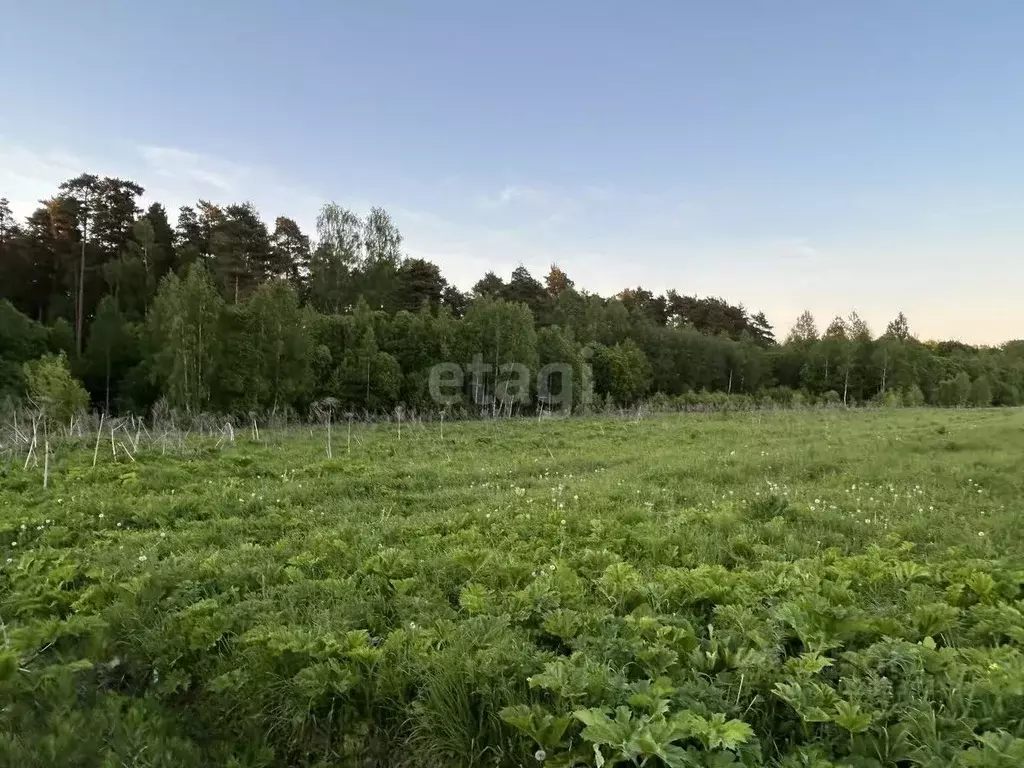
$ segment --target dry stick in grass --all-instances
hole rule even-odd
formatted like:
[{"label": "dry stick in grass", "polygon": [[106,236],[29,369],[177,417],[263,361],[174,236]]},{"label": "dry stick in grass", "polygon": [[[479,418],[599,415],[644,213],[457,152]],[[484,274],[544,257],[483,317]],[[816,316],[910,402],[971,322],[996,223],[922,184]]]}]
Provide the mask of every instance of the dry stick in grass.
[{"label": "dry stick in grass", "polygon": [[30,444],[23,470],[26,470],[33,456],[34,450],[37,443],[37,422],[35,417],[32,418],[33,429],[32,440]]},{"label": "dry stick in grass", "polygon": [[101,413],[101,420],[98,429],[94,449],[94,453],[92,465],[94,467],[96,466],[98,454],[98,448],[102,432],[105,414]]},{"label": "dry stick in grass", "polygon": [[15,437],[16,441],[27,441],[28,440],[27,436],[22,433],[18,425],[17,418],[17,410],[12,417],[12,427]]},{"label": "dry stick in grass", "polygon": [[331,440],[332,436],[332,430],[331,415],[330,410],[328,410],[327,417],[327,456],[330,460],[333,458],[332,453],[332,444]]},{"label": "dry stick in grass", "polygon": [[347,455],[350,456],[351,452],[351,437],[352,421],[352,417],[349,413],[348,425],[347,446]]},{"label": "dry stick in grass", "polygon": [[125,445],[123,441],[119,443],[124,452],[126,453],[133,463],[135,463],[135,460],[131,453]]},{"label": "dry stick in grass", "polygon": [[45,420],[44,423],[44,468],[43,489],[46,490],[48,486],[49,464],[49,448],[48,435]]}]

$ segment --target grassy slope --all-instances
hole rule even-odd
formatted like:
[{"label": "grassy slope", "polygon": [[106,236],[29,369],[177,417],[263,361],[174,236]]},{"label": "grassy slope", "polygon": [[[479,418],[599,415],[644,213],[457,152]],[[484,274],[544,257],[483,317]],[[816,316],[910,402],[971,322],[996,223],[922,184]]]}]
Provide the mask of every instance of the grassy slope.
[{"label": "grassy slope", "polygon": [[[537,745],[516,737],[496,716],[501,706],[539,696],[555,709],[622,703],[619,686],[666,671],[632,669],[594,695],[530,691],[526,678],[569,651],[620,671],[640,663],[618,644],[651,645],[623,628],[631,611],[687,620],[705,652],[716,604],[743,606],[757,627],[741,631],[772,666],[814,644],[805,631],[796,648],[776,610],[790,586],[758,596],[749,590],[775,577],[770,563],[797,561],[822,569],[839,557],[871,553],[874,544],[896,553],[901,540],[917,547],[892,557],[927,565],[985,559],[999,590],[997,605],[1019,600],[1000,560],[1021,554],[1024,489],[1024,411],[920,411],[655,417],[640,421],[588,420],[454,424],[404,428],[399,441],[394,425],[354,428],[349,452],[344,428],[333,433],[334,459],[326,459],[323,435],[268,436],[217,450],[198,444],[190,458],[141,453],[136,464],[102,455],[95,469],[88,448],[61,457],[45,493],[40,473],[13,471],[0,487],[0,610],[21,674],[4,695],[17,704],[0,716],[9,758],[61,765],[77,749],[87,765],[94,754],[172,754],[178,763],[232,754],[252,764],[374,750],[391,762],[419,748],[446,764],[495,758],[514,764]],[[675,684],[671,706],[722,712],[752,724],[766,760],[816,742],[834,759],[844,742],[821,725],[799,731],[791,711],[771,699],[773,678],[738,684],[735,667],[705,670],[694,683],[692,662],[665,669]],[[904,620],[922,600],[936,601],[956,580],[947,574],[922,579],[929,591],[910,595],[906,583],[875,589],[861,575],[831,574],[837,584],[853,580],[852,597],[821,593],[878,621]],[[732,597],[677,583],[679,574],[703,564],[751,575]],[[971,635],[977,621],[965,619],[948,631],[948,644],[999,646],[1007,641]],[[836,631],[843,648],[868,648],[892,627]],[[978,712],[963,713],[962,733],[934,748],[940,762],[981,727]],[[231,736],[241,716],[252,718],[252,731],[236,742]],[[93,669],[68,671],[73,659],[92,659]],[[948,600],[965,613],[982,598]],[[920,627],[906,631],[908,643],[928,634]],[[880,710],[875,720],[893,721],[897,714]],[[1002,712],[984,727],[1005,726]],[[36,695],[42,715],[26,703]]]}]

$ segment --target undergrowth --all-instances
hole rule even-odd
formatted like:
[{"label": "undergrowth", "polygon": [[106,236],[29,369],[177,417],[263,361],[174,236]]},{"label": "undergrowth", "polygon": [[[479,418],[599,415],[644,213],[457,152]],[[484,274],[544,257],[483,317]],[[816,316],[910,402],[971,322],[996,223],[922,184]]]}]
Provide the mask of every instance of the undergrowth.
[{"label": "undergrowth", "polygon": [[0,763],[15,766],[571,766],[1016,766],[1024,764],[1024,571],[1022,539],[1024,416],[1020,411],[684,415],[644,419],[465,423],[394,430],[393,424],[362,428],[329,460],[321,437],[267,434],[171,457],[142,451],[131,461],[93,460],[88,448],[56,450],[45,492],[39,471],[14,467],[0,484]]}]

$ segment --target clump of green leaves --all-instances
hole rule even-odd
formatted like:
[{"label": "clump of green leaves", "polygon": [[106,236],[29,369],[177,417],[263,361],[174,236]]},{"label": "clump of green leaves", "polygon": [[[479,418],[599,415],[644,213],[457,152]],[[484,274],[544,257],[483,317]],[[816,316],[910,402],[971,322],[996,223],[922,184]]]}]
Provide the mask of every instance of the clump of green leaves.
[{"label": "clump of green leaves", "polygon": [[[966,410],[926,414],[914,411],[793,415],[521,423],[497,433],[493,424],[422,426],[398,434],[388,424],[353,428],[351,445],[327,458],[321,435],[268,433],[223,444],[190,435],[191,450],[166,454],[141,438],[133,460],[85,446],[60,451],[44,493],[35,468],[13,465],[0,490],[0,763],[16,765],[208,765],[641,766],[1019,765],[1024,734],[1024,580],[1015,502],[1024,491],[1024,480],[1012,471],[1022,446],[1021,415]],[[936,418],[956,432],[964,450],[943,451]],[[700,427],[702,451],[687,436]]]},{"label": "clump of green leaves", "polygon": [[49,420],[61,423],[67,423],[73,415],[88,406],[88,395],[81,383],[72,376],[65,353],[61,352],[56,355],[45,355],[37,359],[25,363],[23,368],[30,396]]}]

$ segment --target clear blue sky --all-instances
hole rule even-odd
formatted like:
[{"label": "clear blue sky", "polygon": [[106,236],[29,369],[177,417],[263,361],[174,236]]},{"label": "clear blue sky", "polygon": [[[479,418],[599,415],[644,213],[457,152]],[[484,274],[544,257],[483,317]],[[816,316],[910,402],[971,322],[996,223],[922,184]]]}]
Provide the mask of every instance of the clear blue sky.
[{"label": "clear blue sky", "polygon": [[802,308],[810,308],[823,326],[833,314],[858,310],[877,331],[902,308],[918,335],[994,343],[1024,334],[1024,4],[1018,0],[882,2],[515,2],[32,2],[0,0],[0,187],[22,212],[67,176],[86,170],[131,176],[172,207],[203,197],[223,202],[252,199],[269,219],[283,213],[311,226],[318,204],[330,199],[359,208],[378,203],[391,210],[405,235],[407,252],[436,260],[453,280],[466,288],[488,268],[507,273],[521,261],[539,276],[558,261],[581,286],[608,294],[630,285],[721,296],[765,312],[784,334]]}]

